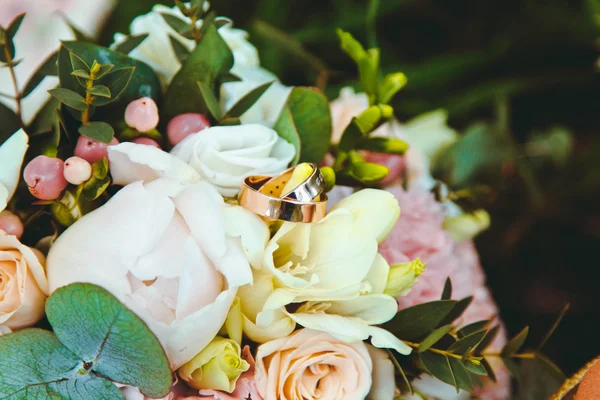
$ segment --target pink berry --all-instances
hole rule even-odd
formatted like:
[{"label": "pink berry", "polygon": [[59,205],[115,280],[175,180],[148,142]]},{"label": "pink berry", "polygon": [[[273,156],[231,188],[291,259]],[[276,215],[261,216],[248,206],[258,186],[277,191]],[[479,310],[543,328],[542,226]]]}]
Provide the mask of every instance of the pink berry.
[{"label": "pink berry", "polygon": [[152,130],[158,125],[159,119],[158,107],[154,101],[148,97],[143,97],[128,104],[125,111],[125,120],[128,126],[142,132],[146,132]]},{"label": "pink berry", "polygon": [[6,210],[0,212],[0,230],[2,230],[8,234],[17,237],[17,239],[20,239],[24,231],[24,227],[19,217],[10,211]]},{"label": "pink berry", "polygon": [[203,114],[195,113],[184,113],[177,116],[170,120],[167,126],[167,135],[170,143],[174,146],[191,134],[196,133],[211,126],[209,121]]},{"label": "pink berry", "polygon": [[91,163],[99,161],[103,158],[108,158],[108,154],[107,147],[118,144],[120,142],[115,138],[108,144],[104,143],[88,138],[84,136],[80,136],[79,138],[74,152],[75,156],[79,157]]},{"label": "pink berry", "polygon": [[157,148],[160,148],[160,146],[157,141],[154,140],[150,138],[144,137],[139,137],[132,140],[133,144],[134,143],[146,145],[153,146]]},{"label": "pink berry", "polygon": [[30,193],[37,198],[43,200],[53,200],[59,197],[62,192],[68,185],[63,173],[64,169],[64,162],[57,158],[53,158],[42,155],[35,158],[28,163],[24,170],[23,177],[29,188]]},{"label": "pink berry", "polygon": [[79,157],[74,156],[67,159],[64,164],[64,176],[67,181],[68,182],[74,185],[78,185],[90,178],[92,171],[91,166],[89,162]]}]

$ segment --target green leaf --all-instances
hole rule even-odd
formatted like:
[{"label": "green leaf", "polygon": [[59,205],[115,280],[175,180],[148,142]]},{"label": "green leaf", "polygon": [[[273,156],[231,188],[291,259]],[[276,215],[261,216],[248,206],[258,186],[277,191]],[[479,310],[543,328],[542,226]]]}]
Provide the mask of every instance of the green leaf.
[{"label": "green leaf", "polygon": [[497,335],[501,326],[497,325],[489,330],[486,334],[484,338],[477,347],[476,352],[480,353],[488,347],[493,341]]},{"label": "green leaf", "polygon": [[206,32],[198,44],[189,55],[167,89],[163,110],[166,120],[183,113],[191,112],[207,114],[209,110],[197,82],[201,82],[212,91],[215,92],[220,78],[226,75],[233,65],[233,56],[231,50],[219,34],[214,26],[205,22],[202,27],[206,27]]},{"label": "green leaf", "polygon": [[113,383],[85,370],[81,359],[74,354],[62,344],[53,333],[39,329],[33,328],[6,335],[0,337],[0,351],[2,355],[0,359],[0,397],[4,399],[18,400],[41,399],[64,399],[83,400],[88,399],[111,400],[121,400],[125,398]]},{"label": "green leaf", "polygon": [[10,39],[14,38],[18,30],[19,29],[26,14],[24,13],[23,13],[16,16],[9,25],[9,26],[6,30],[6,34]]},{"label": "green leaf", "polygon": [[397,356],[401,356],[398,353],[390,349],[386,349],[391,360],[399,374],[400,374],[401,378],[400,382],[397,382],[397,384],[401,392],[401,393],[405,393],[409,392],[414,395],[414,390],[403,369],[398,361]]},{"label": "green leaf", "polygon": [[163,397],[169,393],[173,381],[168,361],[158,341],[143,322],[107,291],[99,286],[83,283],[75,283],[56,290],[46,303],[46,314],[59,340],[83,361],[92,364],[88,369],[117,382],[138,387],[144,395],[154,398]]},{"label": "green leaf", "polygon": [[300,156],[300,137],[291,112],[289,107],[285,106],[282,111],[280,115],[273,128],[278,134],[281,137],[289,143],[293,145],[296,150],[296,153],[290,165],[294,165],[298,164]]},{"label": "green leaf", "polygon": [[58,73],[57,64],[58,52],[55,52],[48,57],[33,74],[25,86],[22,91],[22,96],[25,97],[29,95],[40,83],[46,76],[56,76]]},{"label": "green leaf", "polygon": [[72,70],[74,71],[79,70],[83,70],[89,72],[90,70],[90,66],[80,57],[76,54],[72,52],[69,52],[70,61],[71,61]]},{"label": "green leaf", "polygon": [[87,80],[91,78],[90,77],[89,72],[86,71],[82,69],[78,69],[71,72],[71,75],[82,78]]},{"label": "green leaf", "polygon": [[453,386],[457,386],[456,378],[447,356],[430,352],[419,353],[419,360],[430,374],[436,378]]},{"label": "green leaf", "polygon": [[463,365],[465,369],[471,373],[482,376],[488,376],[488,372],[483,364],[483,359],[478,363],[474,363],[468,360],[463,361]]},{"label": "green leaf", "polygon": [[455,358],[449,358],[449,363],[452,369],[454,376],[456,380],[455,388],[465,390],[469,392],[473,392],[473,381],[469,372],[465,367],[462,361]]},{"label": "green leaf", "polygon": [[425,351],[432,347],[436,343],[443,337],[452,329],[452,325],[445,325],[435,330],[431,333],[423,340],[419,346],[418,351],[420,353]]},{"label": "green leaf", "polygon": [[112,64],[102,64],[100,67],[99,71],[95,74],[95,79],[98,80],[100,79],[110,72],[111,72],[114,67],[114,65]]},{"label": "green leaf", "polygon": [[218,122],[217,126],[228,126],[241,125],[241,121],[239,118],[227,117],[228,118],[223,118]]},{"label": "green leaf", "polygon": [[485,368],[487,375],[492,381],[492,382],[496,383],[497,381],[496,376],[490,364],[487,360],[488,359],[483,358],[481,361],[481,365]]},{"label": "green leaf", "polygon": [[109,170],[109,165],[108,160],[104,157],[100,160],[92,164],[92,176],[98,179],[103,179],[107,177]]},{"label": "green leaf", "polygon": [[262,84],[253,89],[245,95],[234,105],[225,113],[225,117],[240,117],[257,102],[260,97],[264,94],[275,81],[271,81]]},{"label": "green leaf", "polygon": [[571,305],[567,303],[565,305],[548,331],[544,336],[537,348],[538,352],[540,350],[550,338],[558,326],[568,310],[570,306]]},{"label": "green leaf", "polygon": [[402,340],[406,340],[413,341],[421,338],[437,328],[440,323],[453,309],[457,303],[455,300],[440,300],[416,305],[399,311],[392,320],[383,325],[385,329],[389,331]]},{"label": "green leaf", "polygon": [[86,103],[84,98],[76,92],[68,89],[62,88],[56,88],[48,91],[52,96],[56,98],[62,103],[71,108],[78,110],[84,110],[88,107]]},{"label": "green leaf", "polygon": [[189,23],[170,13],[160,13],[160,14],[166,23],[177,32],[181,34],[182,33],[190,30],[191,26]]},{"label": "green leaf", "polygon": [[478,321],[465,326],[458,330],[457,333],[458,337],[461,338],[463,337],[479,331],[484,330],[488,327],[491,321],[492,320],[485,320],[481,321]]},{"label": "green leaf", "polygon": [[378,183],[386,177],[389,173],[389,168],[380,164],[362,161],[353,163],[345,170],[340,172],[340,176],[346,176],[355,181],[360,185],[365,185],[369,186]]},{"label": "green leaf", "polygon": [[94,121],[80,126],[78,130],[79,133],[84,136],[104,143],[110,143],[114,136],[114,130],[108,123],[99,121]]},{"label": "green leaf", "polygon": [[447,349],[450,351],[459,354],[465,354],[477,346],[485,336],[487,332],[485,330],[481,330],[470,334],[463,337],[457,341]]},{"label": "green leaf", "polygon": [[504,357],[510,357],[517,353],[521,348],[525,342],[527,338],[529,332],[529,328],[530,327],[526,326],[505,345],[500,354]]},{"label": "green leaf", "polygon": [[441,300],[450,300],[452,295],[452,286],[451,279],[448,277],[445,282],[444,288],[441,296]]},{"label": "green leaf", "polygon": [[140,34],[138,35],[130,35],[126,37],[124,41],[116,46],[113,50],[120,53],[128,54],[142,43],[150,34]]},{"label": "green leaf", "polygon": [[62,42],[58,58],[58,67],[60,87],[78,92],[81,96],[85,96],[85,89],[78,84],[76,77],[71,75],[72,69],[69,52],[75,53],[90,66],[95,60],[102,66],[97,75],[106,74],[101,78],[97,78],[96,84],[101,84],[108,87],[113,95],[113,99],[104,99],[112,105],[124,105],[141,97],[150,97],[158,102],[161,91],[160,83],[153,70],[149,66],[126,55],[91,43],[74,41]]},{"label": "green leaf", "polygon": [[219,102],[216,97],[212,90],[205,84],[201,82],[196,82],[199,88],[202,95],[204,101],[210,113],[214,119],[219,120],[221,117],[221,112]]},{"label": "green leaf", "polygon": [[365,134],[363,133],[361,128],[356,117],[354,117],[344,131],[338,147],[343,151],[349,151],[353,150],[357,148],[359,143],[365,138]]},{"label": "green leaf", "polygon": [[566,378],[563,372],[551,361],[542,354],[536,353],[535,358],[523,360],[521,366],[521,370],[522,382],[519,386],[519,399],[528,400],[548,399],[557,391]]},{"label": "green leaf", "polygon": [[[106,190],[109,186],[111,182],[110,178],[106,175],[102,178],[98,178],[94,176],[85,183],[83,187],[82,194],[85,199],[91,201],[95,200],[101,196]],[[104,157],[103,160],[107,160]]]},{"label": "green leaf", "polygon": [[453,322],[461,316],[468,307],[472,301],[474,297],[470,296],[469,297],[462,299],[456,303],[454,307],[448,314],[440,324],[441,325],[449,324]]},{"label": "green leaf", "polygon": [[[289,111],[282,112],[277,121],[274,128],[280,136],[296,145],[295,135],[297,136],[300,148],[297,154],[300,162],[311,162],[319,164],[328,152],[331,135],[331,116],[328,102],[325,96],[315,88],[307,87],[294,87],[288,97],[285,108]],[[287,139],[292,137],[292,141]]]},{"label": "green leaf", "polygon": [[15,56],[15,48],[14,43],[11,37],[7,36],[7,32],[0,26],[0,61],[4,63],[9,63],[9,59],[6,54],[5,50],[7,51],[11,61],[11,63]]},{"label": "green leaf", "polygon": [[517,381],[519,388],[522,384],[522,377],[520,367],[518,363],[514,360],[510,358],[504,357],[501,358],[507,368],[510,372],[512,376]]},{"label": "green leaf", "polygon": [[95,96],[99,96],[109,98],[111,98],[111,93],[108,87],[107,87],[103,85],[96,85],[87,90],[87,92]]},{"label": "green leaf", "polygon": [[181,63],[182,63],[186,60],[190,53],[189,49],[183,44],[182,45],[181,41],[175,38],[171,35],[169,35],[171,46],[176,56],[180,62]]},{"label": "green leaf", "polygon": [[0,102],[0,145],[5,142],[8,138],[20,128],[20,121],[16,114],[9,108]]}]

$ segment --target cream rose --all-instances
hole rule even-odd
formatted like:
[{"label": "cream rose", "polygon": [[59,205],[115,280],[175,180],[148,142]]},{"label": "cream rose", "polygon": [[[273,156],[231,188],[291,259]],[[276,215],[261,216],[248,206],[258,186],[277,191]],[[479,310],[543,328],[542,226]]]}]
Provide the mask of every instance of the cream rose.
[{"label": "cream rose", "polygon": [[0,213],[4,210],[8,202],[13,195],[19,181],[22,163],[28,147],[28,135],[21,129],[16,132],[0,145]]},{"label": "cream rose", "polygon": [[15,237],[0,231],[0,331],[6,332],[6,328],[15,329],[31,326],[44,316],[45,300],[48,294],[48,281],[43,267],[44,257],[41,253],[22,244]]},{"label": "cream rose", "polygon": [[[255,379],[258,391],[265,400],[298,400],[311,399],[334,400],[364,400],[372,389],[372,384],[376,379],[379,383],[384,376],[388,379],[391,365],[378,372],[384,375],[373,379],[373,361],[366,345],[362,342],[348,343],[338,340],[326,333],[302,329],[285,338],[268,342],[260,346],[257,350]],[[392,400],[393,392],[389,398],[378,397],[378,400]]]},{"label": "cream rose", "polygon": [[241,183],[244,178],[251,175],[274,175],[285,170],[295,155],[295,147],[277,135],[276,131],[261,125],[249,124],[226,127],[213,127],[189,136],[177,145],[170,153],[192,166],[202,178],[213,184],[222,195],[231,197],[237,194]]},{"label": "cream rose", "polygon": [[[174,15],[189,22],[189,18],[185,17],[177,7],[170,8],[162,5],[155,5],[151,12],[137,17],[133,20],[130,26],[130,33],[135,35],[142,34],[150,35],[128,55],[150,65],[158,75],[163,87],[167,86],[180,67],[180,63],[172,48],[169,34],[190,50],[195,47],[195,41],[184,38],[168,25],[160,14],[165,13]],[[243,30],[231,28],[231,24],[226,24],[218,30],[220,34],[232,51],[234,59],[234,64],[231,72],[235,74],[241,68],[259,66],[258,50],[248,41],[248,33]],[[125,41],[126,35],[118,33],[115,34],[113,47]]]},{"label": "cream rose", "polygon": [[267,227],[259,217],[241,207],[228,205],[214,188],[206,182],[192,184],[174,179],[163,178],[144,184],[139,180],[123,188],[105,205],[81,218],[61,235],[53,245],[48,256],[48,274],[51,291],[73,282],[90,282],[106,288],[144,321],[157,337],[165,350],[172,368],[176,369],[196,356],[217,334],[225,321],[238,287],[253,282],[250,264],[259,262],[269,235]]}]

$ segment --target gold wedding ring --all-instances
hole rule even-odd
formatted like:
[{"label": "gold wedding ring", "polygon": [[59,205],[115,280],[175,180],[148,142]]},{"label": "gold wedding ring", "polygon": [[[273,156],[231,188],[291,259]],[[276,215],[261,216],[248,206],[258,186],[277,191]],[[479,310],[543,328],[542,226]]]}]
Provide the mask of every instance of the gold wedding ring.
[{"label": "gold wedding ring", "polygon": [[[257,214],[266,218],[294,222],[307,223],[316,222],[322,219],[326,213],[327,197],[323,192],[325,184],[317,166],[313,164],[313,172],[308,178],[295,188],[280,197],[281,191],[292,175],[293,167],[274,177],[268,176],[252,176],[245,178],[241,186],[238,201],[240,205]],[[307,199],[302,200],[296,198]]]}]

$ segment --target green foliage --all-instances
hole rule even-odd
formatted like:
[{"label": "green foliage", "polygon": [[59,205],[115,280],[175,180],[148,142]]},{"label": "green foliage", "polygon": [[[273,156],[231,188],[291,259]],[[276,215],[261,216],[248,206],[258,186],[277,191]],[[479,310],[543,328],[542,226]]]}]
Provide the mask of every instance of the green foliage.
[{"label": "green foliage", "polygon": [[328,151],[331,133],[331,116],[328,102],[325,96],[315,88],[307,87],[294,87],[289,95],[282,112],[275,124],[274,128],[278,134],[296,147],[296,156],[292,163],[307,162],[320,163]]},{"label": "green foliage", "polygon": [[148,36],[148,34],[140,34],[138,35],[131,35],[126,37],[124,41],[123,41],[114,48],[114,51],[119,52],[124,54],[128,54],[141,44]]},{"label": "green foliage", "polygon": [[76,110],[85,110],[88,106],[85,101],[85,98],[80,95],[76,92],[68,89],[62,88],[56,88],[48,91],[51,95],[61,102],[67,106]]},{"label": "green foliage", "polygon": [[169,35],[171,46],[174,52],[180,63],[186,62],[185,61],[189,55],[190,52],[186,46],[184,45],[177,39],[171,35]]},{"label": "green foliage", "polygon": [[256,103],[260,98],[270,87],[275,81],[270,81],[260,85],[253,89],[245,95],[228,110],[225,114],[224,118],[229,117],[234,117],[232,118],[240,117]]},{"label": "green foliage", "polygon": [[163,397],[169,392],[172,382],[172,378],[167,359],[158,341],[141,320],[104,289],[94,285],[83,283],[77,283],[57,289],[46,302],[46,313],[55,333],[34,328],[27,329],[0,337],[0,352],[4,355],[0,359],[0,396],[13,399],[45,398],[94,399],[124,399],[123,395],[110,380],[138,387],[142,393],[150,397]]},{"label": "green foliage", "polygon": [[78,132],[82,135],[89,138],[105,143],[110,143],[114,136],[114,130],[108,123],[100,121],[94,121],[85,123],[79,127]]},{"label": "green foliage", "polygon": [[441,300],[421,304],[408,308],[399,311],[393,319],[384,325],[384,327],[398,337],[404,340],[417,340],[435,330],[438,326],[454,308],[457,303],[455,300]]},{"label": "green foliage", "polygon": [[91,201],[95,200],[103,194],[110,184],[109,169],[108,159],[104,158],[92,164],[92,173],[90,178],[80,186],[81,193],[86,201]]},{"label": "green foliage", "polygon": [[[206,31],[198,44],[187,57],[181,68],[174,77],[166,92],[165,101],[161,110],[167,120],[179,114],[189,112],[199,112],[207,115],[210,111],[205,97],[198,83],[203,84],[214,97],[221,80],[229,71],[233,65],[233,56],[229,48],[218,32],[214,25],[204,22],[203,27]],[[181,101],[182,97],[186,101]]]}]

